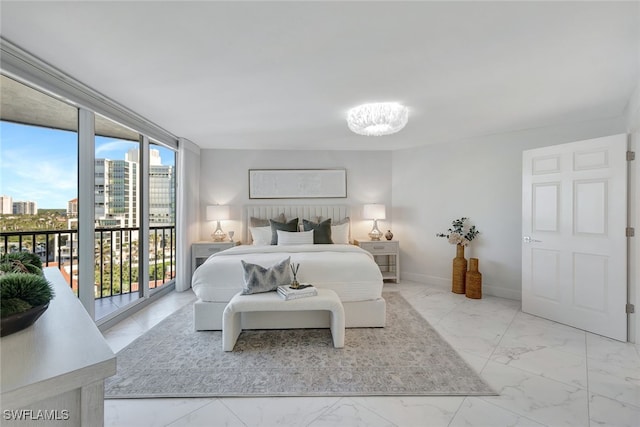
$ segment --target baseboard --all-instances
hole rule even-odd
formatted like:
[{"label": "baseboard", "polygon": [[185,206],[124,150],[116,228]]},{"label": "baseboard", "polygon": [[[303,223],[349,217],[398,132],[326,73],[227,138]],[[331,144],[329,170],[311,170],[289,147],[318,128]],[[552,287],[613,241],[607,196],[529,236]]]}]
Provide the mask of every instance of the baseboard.
[{"label": "baseboard", "polygon": [[483,284],[482,286],[483,294],[499,297],[507,299],[521,301],[521,289],[509,289],[493,285],[487,285]]},{"label": "baseboard", "polygon": [[[447,289],[451,289],[451,278],[448,278],[428,275],[419,273],[401,272],[402,279],[404,280],[427,284]],[[521,301],[521,289],[511,289],[489,284],[483,283],[482,288],[483,295],[489,295],[514,300]]]}]

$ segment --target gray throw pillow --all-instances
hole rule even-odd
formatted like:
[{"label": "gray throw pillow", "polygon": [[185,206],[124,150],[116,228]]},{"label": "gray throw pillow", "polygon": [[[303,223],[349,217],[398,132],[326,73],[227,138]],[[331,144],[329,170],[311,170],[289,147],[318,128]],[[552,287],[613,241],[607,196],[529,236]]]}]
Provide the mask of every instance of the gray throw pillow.
[{"label": "gray throw pillow", "polygon": [[[261,227],[268,226],[270,225],[269,220],[270,219],[263,219],[254,217],[250,217],[250,227]],[[275,221],[282,222],[286,222],[286,218],[283,212],[276,217],[272,219]]]},{"label": "gray throw pillow", "polygon": [[244,279],[245,285],[242,291],[242,295],[245,295],[275,291],[279,285],[286,286],[291,283],[290,266],[290,256],[282,261],[268,268],[259,265],[246,262],[241,260],[244,272]]},{"label": "gray throw pillow", "polygon": [[314,244],[332,244],[333,242],[331,236],[331,218],[327,219],[327,220],[317,223],[304,219],[303,218],[303,223],[304,231],[314,230]]},{"label": "gray throw pillow", "polygon": [[295,218],[286,223],[269,220],[271,226],[272,234],[271,245],[277,245],[278,241],[277,236],[277,230],[292,232],[298,232],[298,218]]}]

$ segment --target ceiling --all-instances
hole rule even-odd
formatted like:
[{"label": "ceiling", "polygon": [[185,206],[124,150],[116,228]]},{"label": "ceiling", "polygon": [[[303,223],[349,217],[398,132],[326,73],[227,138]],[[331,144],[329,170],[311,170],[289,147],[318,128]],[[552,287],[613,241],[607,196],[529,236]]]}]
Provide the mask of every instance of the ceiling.
[{"label": "ceiling", "polygon": [[[178,136],[187,138],[204,148],[279,149],[392,150],[429,144],[454,142],[479,136],[622,116],[640,76],[640,2],[395,2],[268,2],[159,1],[97,2],[23,2],[2,0],[1,36]],[[350,133],[345,122],[347,109],[363,102],[397,101],[409,107],[409,123],[403,131],[390,136],[368,137]]]}]

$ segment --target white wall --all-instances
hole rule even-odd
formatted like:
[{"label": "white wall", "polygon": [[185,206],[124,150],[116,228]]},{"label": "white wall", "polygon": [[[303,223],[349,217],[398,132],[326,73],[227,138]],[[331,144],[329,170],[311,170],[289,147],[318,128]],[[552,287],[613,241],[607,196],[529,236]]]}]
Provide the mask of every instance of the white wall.
[{"label": "white wall", "polygon": [[592,122],[490,136],[453,144],[438,144],[393,152],[393,193],[392,200],[395,236],[401,241],[401,276],[408,279],[451,287],[451,260],[455,255],[455,248],[444,239],[436,237],[436,233],[446,231],[453,219],[467,216],[477,226],[481,233],[467,249],[466,257],[479,257],[484,293],[520,300],[521,292],[521,176],[523,150],[625,132],[624,119],[620,119]]},{"label": "white wall", "polygon": [[[379,221],[380,230],[391,223],[391,151],[347,151],[241,150],[224,150],[210,149],[201,151],[200,198],[200,217],[204,219],[206,206],[212,204],[231,205],[231,216],[236,220],[224,221],[222,227],[224,231],[234,230],[239,239],[243,235],[242,222],[242,207],[248,204],[292,205],[307,204],[342,204],[351,206],[352,230],[352,237],[366,236],[372,225],[371,221],[362,221],[362,204],[375,202],[387,205],[387,221]],[[345,168],[347,172],[347,198],[327,199],[287,199],[253,200],[248,198],[248,169],[312,169]],[[201,240],[209,240],[214,224],[202,223],[200,234]]]}]

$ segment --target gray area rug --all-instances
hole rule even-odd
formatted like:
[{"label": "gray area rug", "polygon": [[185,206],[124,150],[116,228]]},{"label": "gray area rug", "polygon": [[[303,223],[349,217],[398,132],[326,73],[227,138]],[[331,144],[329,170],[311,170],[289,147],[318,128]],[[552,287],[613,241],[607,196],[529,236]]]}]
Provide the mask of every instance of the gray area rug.
[{"label": "gray area rug", "polygon": [[233,352],[222,352],[221,331],[195,332],[193,326],[193,306],[184,307],[161,322],[117,354],[117,373],[105,382],[105,398],[263,396],[444,395],[496,395],[493,391],[457,353],[399,293],[387,292],[382,295],[387,302],[387,326],[383,328],[358,328],[346,330],[345,348],[334,349],[329,329],[274,330],[242,331]]}]

